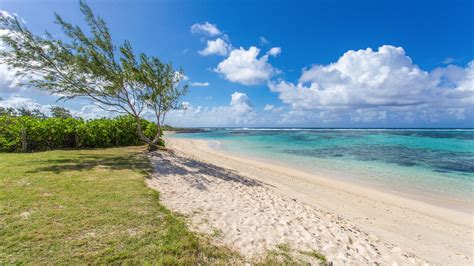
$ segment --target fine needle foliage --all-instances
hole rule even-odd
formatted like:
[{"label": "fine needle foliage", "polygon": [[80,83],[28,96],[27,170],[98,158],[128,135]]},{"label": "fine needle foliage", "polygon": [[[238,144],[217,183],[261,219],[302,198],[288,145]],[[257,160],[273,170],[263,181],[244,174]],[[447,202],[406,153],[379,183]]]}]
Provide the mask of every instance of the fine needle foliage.
[{"label": "fine needle foliage", "polygon": [[[185,76],[182,70],[176,71],[170,63],[163,63],[157,58],[141,53],[137,55],[128,40],[117,48],[114,44],[108,27],[103,19],[94,15],[92,10],[84,1],[80,1],[80,9],[88,26],[88,31],[67,22],[59,15],[55,13],[55,23],[60,26],[65,36],[65,40],[57,38],[48,32],[41,36],[34,35],[17,17],[5,15],[0,16],[0,29],[5,33],[0,36],[7,49],[0,52],[0,62],[6,64],[17,73],[22,84],[46,90],[58,96],[63,100],[78,98],[86,98],[91,100],[104,110],[118,112],[130,115],[137,120],[137,132],[141,140],[148,144],[149,149],[153,150],[164,145],[161,135],[161,126],[167,113],[173,109],[180,108],[178,102],[181,97],[187,93],[188,86],[181,84]],[[153,113],[157,121],[157,133],[153,138],[146,137],[139,122],[147,112]]]}]

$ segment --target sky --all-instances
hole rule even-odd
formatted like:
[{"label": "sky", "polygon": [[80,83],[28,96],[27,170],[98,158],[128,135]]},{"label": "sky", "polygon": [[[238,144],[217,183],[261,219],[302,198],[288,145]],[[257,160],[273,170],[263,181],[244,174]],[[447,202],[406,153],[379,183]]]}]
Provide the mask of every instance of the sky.
[{"label": "sky", "polygon": [[[169,0],[165,1],[137,0],[88,0],[89,4],[96,14],[105,19],[118,46],[128,39],[136,51],[155,56],[184,70],[191,91],[182,100],[184,108],[169,113],[165,122],[173,126],[232,127],[474,127],[474,0],[427,1],[386,0],[372,1],[298,1],[218,1]],[[0,106],[37,108],[47,113],[51,104],[70,108],[75,115],[87,118],[109,117],[117,114],[106,112],[86,100],[57,101],[57,97],[36,89],[18,86],[11,70],[0,64]],[[70,22],[85,26],[77,0],[0,0],[2,14],[15,14],[22,19],[33,33],[40,35],[46,30],[57,36],[62,37],[60,30],[53,22],[53,13],[57,12]]]}]

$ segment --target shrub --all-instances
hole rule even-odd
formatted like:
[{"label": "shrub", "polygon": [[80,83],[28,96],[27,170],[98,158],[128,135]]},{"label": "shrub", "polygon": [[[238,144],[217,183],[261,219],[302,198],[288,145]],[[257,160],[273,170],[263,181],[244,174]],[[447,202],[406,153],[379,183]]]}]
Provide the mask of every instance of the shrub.
[{"label": "shrub", "polygon": [[[16,116],[2,115],[0,118],[0,151],[8,152],[31,151],[45,150],[63,148],[89,148],[136,145],[142,144],[136,130],[136,120],[130,116],[121,116],[110,119],[105,118],[85,121],[81,119],[56,117],[54,118],[41,118],[29,116]],[[145,120],[141,120],[142,127],[146,136],[151,138],[155,136],[157,131],[156,124]]]}]

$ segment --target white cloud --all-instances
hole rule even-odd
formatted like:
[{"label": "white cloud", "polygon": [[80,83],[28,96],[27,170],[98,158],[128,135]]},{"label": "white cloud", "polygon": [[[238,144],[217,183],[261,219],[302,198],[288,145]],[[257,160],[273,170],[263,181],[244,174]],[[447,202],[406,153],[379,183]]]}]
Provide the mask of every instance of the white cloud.
[{"label": "white cloud", "polygon": [[[6,99],[0,100],[0,107],[18,109],[24,108],[28,110],[32,110],[36,109],[47,116],[51,116],[50,108],[57,105],[56,103],[52,104],[43,104],[39,103],[36,99],[14,95],[13,95]],[[63,106],[64,107],[70,110],[71,114],[75,117],[81,117],[85,119],[94,119],[106,117],[108,118],[116,116],[120,114],[116,112],[110,112],[106,111],[98,106],[94,104],[86,104],[81,106],[80,110],[76,110]]]},{"label": "white cloud", "polygon": [[250,125],[257,123],[258,117],[250,100],[245,93],[235,92],[231,96],[230,104],[226,106],[219,106],[211,108],[199,106],[193,106],[188,102],[182,102],[187,107],[182,110],[171,111],[167,117],[165,122],[176,126],[227,126]]},{"label": "white cloud", "polygon": [[0,92],[5,92],[10,93],[18,90],[19,89],[18,85],[16,81],[17,79],[15,75],[15,71],[8,68],[8,66],[4,64],[0,64]]},{"label": "white cloud", "polygon": [[231,109],[238,113],[248,113],[253,111],[253,107],[248,96],[244,93],[238,92],[234,92],[231,96],[231,100],[230,105]]},{"label": "white cloud", "polygon": [[386,120],[387,116],[387,111],[383,110],[365,109],[357,109],[349,114],[350,116],[351,121],[358,122],[365,122],[382,121]]},{"label": "white cloud", "polygon": [[325,121],[339,121],[334,117],[327,119],[329,113],[345,121],[360,122],[367,123],[377,121],[401,121],[412,122],[417,120],[421,121],[436,122],[452,119],[462,120],[473,116],[474,110],[474,61],[470,62],[465,68],[452,65],[442,68],[438,68],[430,72],[420,69],[405,53],[403,48],[386,45],[380,47],[376,52],[369,48],[364,50],[348,51],[335,62],[327,65],[315,65],[310,68],[304,69],[298,83],[293,83],[282,80],[268,83],[270,90],[279,94],[279,98],[291,107],[292,111],[282,116],[282,121],[288,122],[295,121],[322,121],[321,114],[326,113]]},{"label": "white cloud", "polygon": [[268,63],[268,55],[257,58],[261,50],[253,46],[247,50],[241,47],[231,51],[229,57],[219,63],[215,71],[221,74],[230,81],[240,83],[244,85],[257,85],[269,80],[274,74],[279,72]]},{"label": "white cloud", "polygon": [[79,111],[75,110],[71,110],[71,114],[75,117],[81,117],[87,120],[90,119],[107,118],[111,118],[119,115],[121,114],[117,112],[107,111],[94,104],[86,104],[88,105],[83,105]]},{"label": "white cloud", "polygon": [[269,44],[269,42],[264,36],[260,36],[259,39],[260,45],[263,45],[261,46]]},{"label": "white cloud", "polygon": [[301,110],[291,110],[281,114],[278,123],[285,125],[309,125],[313,126],[320,125],[335,123],[342,121],[342,117],[337,113],[329,111],[324,111],[316,112]]},{"label": "white cloud", "polygon": [[264,111],[270,111],[274,109],[275,107],[275,106],[270,104],[266,104],[264,107]]},{"label": "white cloud", "polygon": [[283,107],[277,107],[271,104],[266,104],[263,109],[264,111],[268,112],[279,113],[283,111]]},{"label": "white cloud", "polygon": [[281,52],[281,48],[279,47],[274,47],[270,49],[267,53],[268,55],[275,56],[279,55]]},{"label": "white cloud", "polygon": [[[0,64],[0,92],[13,92],[18,90],[18,80],[15,74],[17,72],[13,69],[11,69],[5,64]],[[8,12],[9,11],[0,10],[0,16],[5,17],[13,18],[13,15]],[[0,40],[0,50],[3,50],[2,51],[7,49],[6,45]],[[5,30],[0,30],[0,36],[2,36],[6,35],[10,32]]]},{"label": "white cloud", "polygon": [[446,57],[445,59],[444,57],[443,64],[450,64],[454,62],[455,60],[451,57]]},{"label": "white cloud", "polygon": [[[334,108],[360,108],[390,106],[400,107],[405,106],[414,106],[437,103],[456,105],[470,105],[474,104],[472,80],[473,65],[472,61],[466,69],[439,69],[431,73],[422,70],[416,65],[412,61],[401,47],[386,46],[380,47],[377,52],[370,49],[346,52],[337,62],[327,65],[316,65],[308,69],[304,69],[298,84],[283,81],[268,84],[271,90],[278,93],[281,100],[296,109],[315,109],[323,107]],[[447,103],[448,98],[456,102]]]},{"label": "white cloud", "polygon": [[23,108],[27,110],[32,110],[36,109],[45,114],[48,115],[50,114],[50,110],[51,105],[43,105],[39,103],[34,99],[13,95],[6,99],[0,101],[0,106],[6,108],[20,109]]},{"label": "white cloud", "polygon": [[[30,73],[19,75],[15,75],[18,73],[25,73],[17,68],[12,68],[5,64],[0,64],[0,93],[7,93],[18,92],[24,89],[20,84],[25,83],[34,78],[37,78],[41,75],[38,73]],[[21,23],[26,24],[26,21],[15,13],[11,13],[7,11],[0,10],[0,16],[3,17],[13,18],[17,18]],[[9,30],[0,30],[0,36],[5,36],[10,34],[10,37],[14,37]],[[0,51],[5,51],[9,48],[5,43],[0,40]]]},{"label": "white cloud", "polygon": [[193,82],[189,85],[196,87],[205,87],[210,85],[210,83],[208,82]]},{"label": "white cloud", "polygon": [[202,24],[197,23],[192,25],[191,28],[191,32],[194,33],[201,33],[206,34],[210,36],[216,36],[222,34],[222,33],[217,27],[215,24],[212,24],[208,22],[206,22]]},{"label": "white cloud", "polygon": [[204,56],[215,54],[224,56],[228,54],[229,50],[231,49],[231,45],[226,42],[222,39],[220,38],[215,39],[217,40],[208,40],[207,42],[207,46],[202,50],[198,53]]}]

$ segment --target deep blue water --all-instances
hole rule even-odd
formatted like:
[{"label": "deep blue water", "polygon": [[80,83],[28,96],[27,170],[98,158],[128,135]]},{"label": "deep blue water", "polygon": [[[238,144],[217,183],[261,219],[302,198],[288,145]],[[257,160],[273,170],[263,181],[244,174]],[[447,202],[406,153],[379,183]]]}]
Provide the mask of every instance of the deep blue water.
[{"label": "deep blue water", "polygon": [[195,138],[217,141],[222,149],[252,157],[276,161],[312,172],[388,188],[399,192],[414,193],[425,193],[432,196],[437,195],[472,203],[474,184],[474,130],[469,129],[284,129],[211,129],[203,133],[179,134],[180,137]]}]

